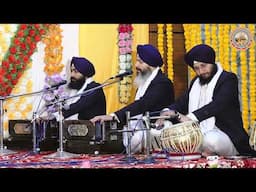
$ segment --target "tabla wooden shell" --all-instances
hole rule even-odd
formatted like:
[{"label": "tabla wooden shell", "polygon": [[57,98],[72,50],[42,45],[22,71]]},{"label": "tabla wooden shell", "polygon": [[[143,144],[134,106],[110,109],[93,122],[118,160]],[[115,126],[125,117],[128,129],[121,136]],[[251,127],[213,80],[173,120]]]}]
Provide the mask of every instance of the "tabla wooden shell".
[{"label": "tabla wooden shell", "polygon": [[199,123],[194,121],[187,121],[185,122],[176,124],[166,128],[162,129],[160,137],[161,143],[164,149],[165,149],[172,152],[187,153],[192,153],[197,152],[197,151],[200,146],[202,142],[203,137],[200,128]]},{"label": "tabla wooden shell", "polygon": [[253,126],[252,126],[250,134],[249,143],[252,149],[256,151],[256,121],[255,121]]}]

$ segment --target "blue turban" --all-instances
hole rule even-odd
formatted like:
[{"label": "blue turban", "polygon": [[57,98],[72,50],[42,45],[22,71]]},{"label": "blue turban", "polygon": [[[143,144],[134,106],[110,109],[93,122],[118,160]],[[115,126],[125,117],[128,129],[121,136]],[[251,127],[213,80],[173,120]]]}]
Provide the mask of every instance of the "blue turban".
[{"label": "blue turban", "polygon": [[195,46],[185,54],[185,61],[189,66],[193,68],[194,61],[202,62],[207,63],[215,64],[215,52],[213,48],[205,44],[200,44]]},{"label": "blue turban", "polygon": [[94,75],[95,73],[95,69],[92,63],[88,60],[82,57],[72,57],[71,64],[73,63],[75,68],[82,74],[87,77],[90,77]]},{"label": "blue turban", "polygon": [[162,56],[161,55],[157,49],[153,46],[149,44],[144,44],[146,45],[138,45],[137,48],[137,53],[142,60],[149,65],[153,67],[157,67],[157,66],[161,67],[163,64]]}]

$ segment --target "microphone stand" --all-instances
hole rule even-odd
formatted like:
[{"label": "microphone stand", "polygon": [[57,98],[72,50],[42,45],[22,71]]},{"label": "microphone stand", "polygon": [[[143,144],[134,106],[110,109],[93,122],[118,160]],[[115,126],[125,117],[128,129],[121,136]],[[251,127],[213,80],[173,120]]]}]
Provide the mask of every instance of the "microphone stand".
[{"label": "microphone stand", "polygon": [[40,152],[39,141],[37,139],[37,133],[36,124],[36,120],[39,118],[40,114],[38,115],[39,108],[43,97],[43,93],[40,98],[40,100],[36,109],[33,113],[31,123],[32,123],[33,137],[33,152],[31,153],[36,154],[38,154]]},{"label": "microphone stand", "polygon": [[124,131],[127,137],[126,155],[126,156],[123,160],[127,163],[133,163],[138,161],[133,155],[132,157],[131,150],[131,140],[133,133],[132,131],[131,133],[130,122],[130,111],[127,111],[126,114],[127,124],[124,128],[123,133]]},{"label": "microphone stand", "polygon": [[54,153],[49,155],[45,156],[45,158],[62,158],[62,159],[66,158],[70,158],[75,157],[80,155],[78,154],[70,153],[63,150],[63,122],[64,118],[62,112],[62,108],[63,102],[59,102],[57,103],[58,105],[59,123],[59,147],[57,151],[57,152]]},{"label": "microphone stand", "polygon": [[150,119],[149,112],[146,112],[146,116],[143,117],[144,123],[145,121],[146,129],[146,148],[145,152],[146,154],[146,158],[140,162],[147,164],[151,164],[155,162],[155,161],[150,152],[151,144],[151,137],[150,128],[151,130],[150,125]]},{"label": "microphone stand", "polygon": [[[62,106],[65,101],[75,97],[81,96],[85,96],[94,91],[101,88],[112,84],[120,81],[124,78],[123,77],[119,77],[113,80],[111,79],[106,80],[103,84],[82,92],[82,93],[77,94],[63,99],[59,99],[59,100],[50,104],[50,105],[54,105],[56,104],[58,105],[59,121],[59,147],[58,151],[52,154],[45,156],[47,158],[69,158],[77,156],[80,156],[80,154],[76,154],[67,152],[63,150],[63,123],[64,119],[62,111]],[[107,82],[110,80],[112,80],[111,82]]]},{"label": "microphone stand", "polygon": [[[3,97],[0,96],[0,156],[2,155],[6,155],[10,154],[17,153],[17,152],[10,150],[8,150],[6,146],[5,147],[3,142],[4,138],[4,115],[3,104],[5,100],[14,98],[24,96],[26,96],[38,94],[42,92],[47,91],[54,90],[56,87],[52,88],[43,89],[39,91],[28,93],[23,94],[11,95]],[[33,124],[33,151],[35,153],[37,153],[36,147],[35,148],[34,146],[36,146],[36,129],[35,124]],[[33,112],[33,118],[35,119],[32,119],[31,124],[37,118],[35,117]]]},{"label": "microphone stand", "polygon": [[155,162],[153,158],[150,154],[151,140],[150,130],[151,126],[153,126],[150,122],[151,119],[170,119],[170,116],[158,116],[150,117],[149,112],[146,113],[146,117],[143,117],[144,122],[145,120],[146,128],[142,128],[137,130],[131,130],[130,125],[130,121],[133,120],[142,120],[139,118],[131,118],[130,115],[130,111],[127,111],[126,113],[127,125],[124,126],[123,130],[118,130],[113,132],[123,133],[127,133],[127,140],[126,153],[126,157],[121,160],[125,161],[127,163],[133,163],[139,161],[134,157],[132,156],[131,149],[131,139],[134,132],[139,131],[146,131],[146,150],[145,152],[147,156],[144,160],[138,162],[141,163],[153,163]]}]

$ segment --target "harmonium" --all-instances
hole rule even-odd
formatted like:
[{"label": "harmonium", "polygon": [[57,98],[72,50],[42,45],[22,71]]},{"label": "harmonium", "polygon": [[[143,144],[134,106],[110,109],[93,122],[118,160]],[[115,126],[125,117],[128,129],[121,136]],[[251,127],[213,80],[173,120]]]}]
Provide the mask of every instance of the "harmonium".
[{"label": "harmonium", "polygon": [[65,120],[63,124],[64,144],[64,150],[68,152],[76,153],[93,154],[115,154],[124,152],[124,149],[122,135],[118,130],[117,123],[116,121],[106,121],[102,124],[96,123],[95,127],[90,121],[86,120]]},{"label": "harmonium", "polygon": [[[9,125],[8,130],[9,128],[9,137],[4,141],[6,146],[10,149],[19,150],[32,150],[33,148],[33,123],[29,120],[9,120],[8,125]],[[58,146],[58,122],[55,120],[41,120],[43,121],[36,122],[35,126],[36,134],[36,139],[38,146],[41,150],[57,150]]]}]

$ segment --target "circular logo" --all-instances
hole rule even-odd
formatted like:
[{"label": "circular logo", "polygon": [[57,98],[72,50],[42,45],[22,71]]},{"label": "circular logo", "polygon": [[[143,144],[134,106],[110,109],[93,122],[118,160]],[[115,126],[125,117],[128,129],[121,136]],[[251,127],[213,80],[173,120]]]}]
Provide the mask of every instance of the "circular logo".
[{"label": "circular logo", "polygon": [[239,28],[235,29],[235,30],[231,32],[231,36],[230,41],[232,46],[239,50],[244,50],[248,49],[251,45],[252,41],[252,36],[250,32],[247,28]]}]

